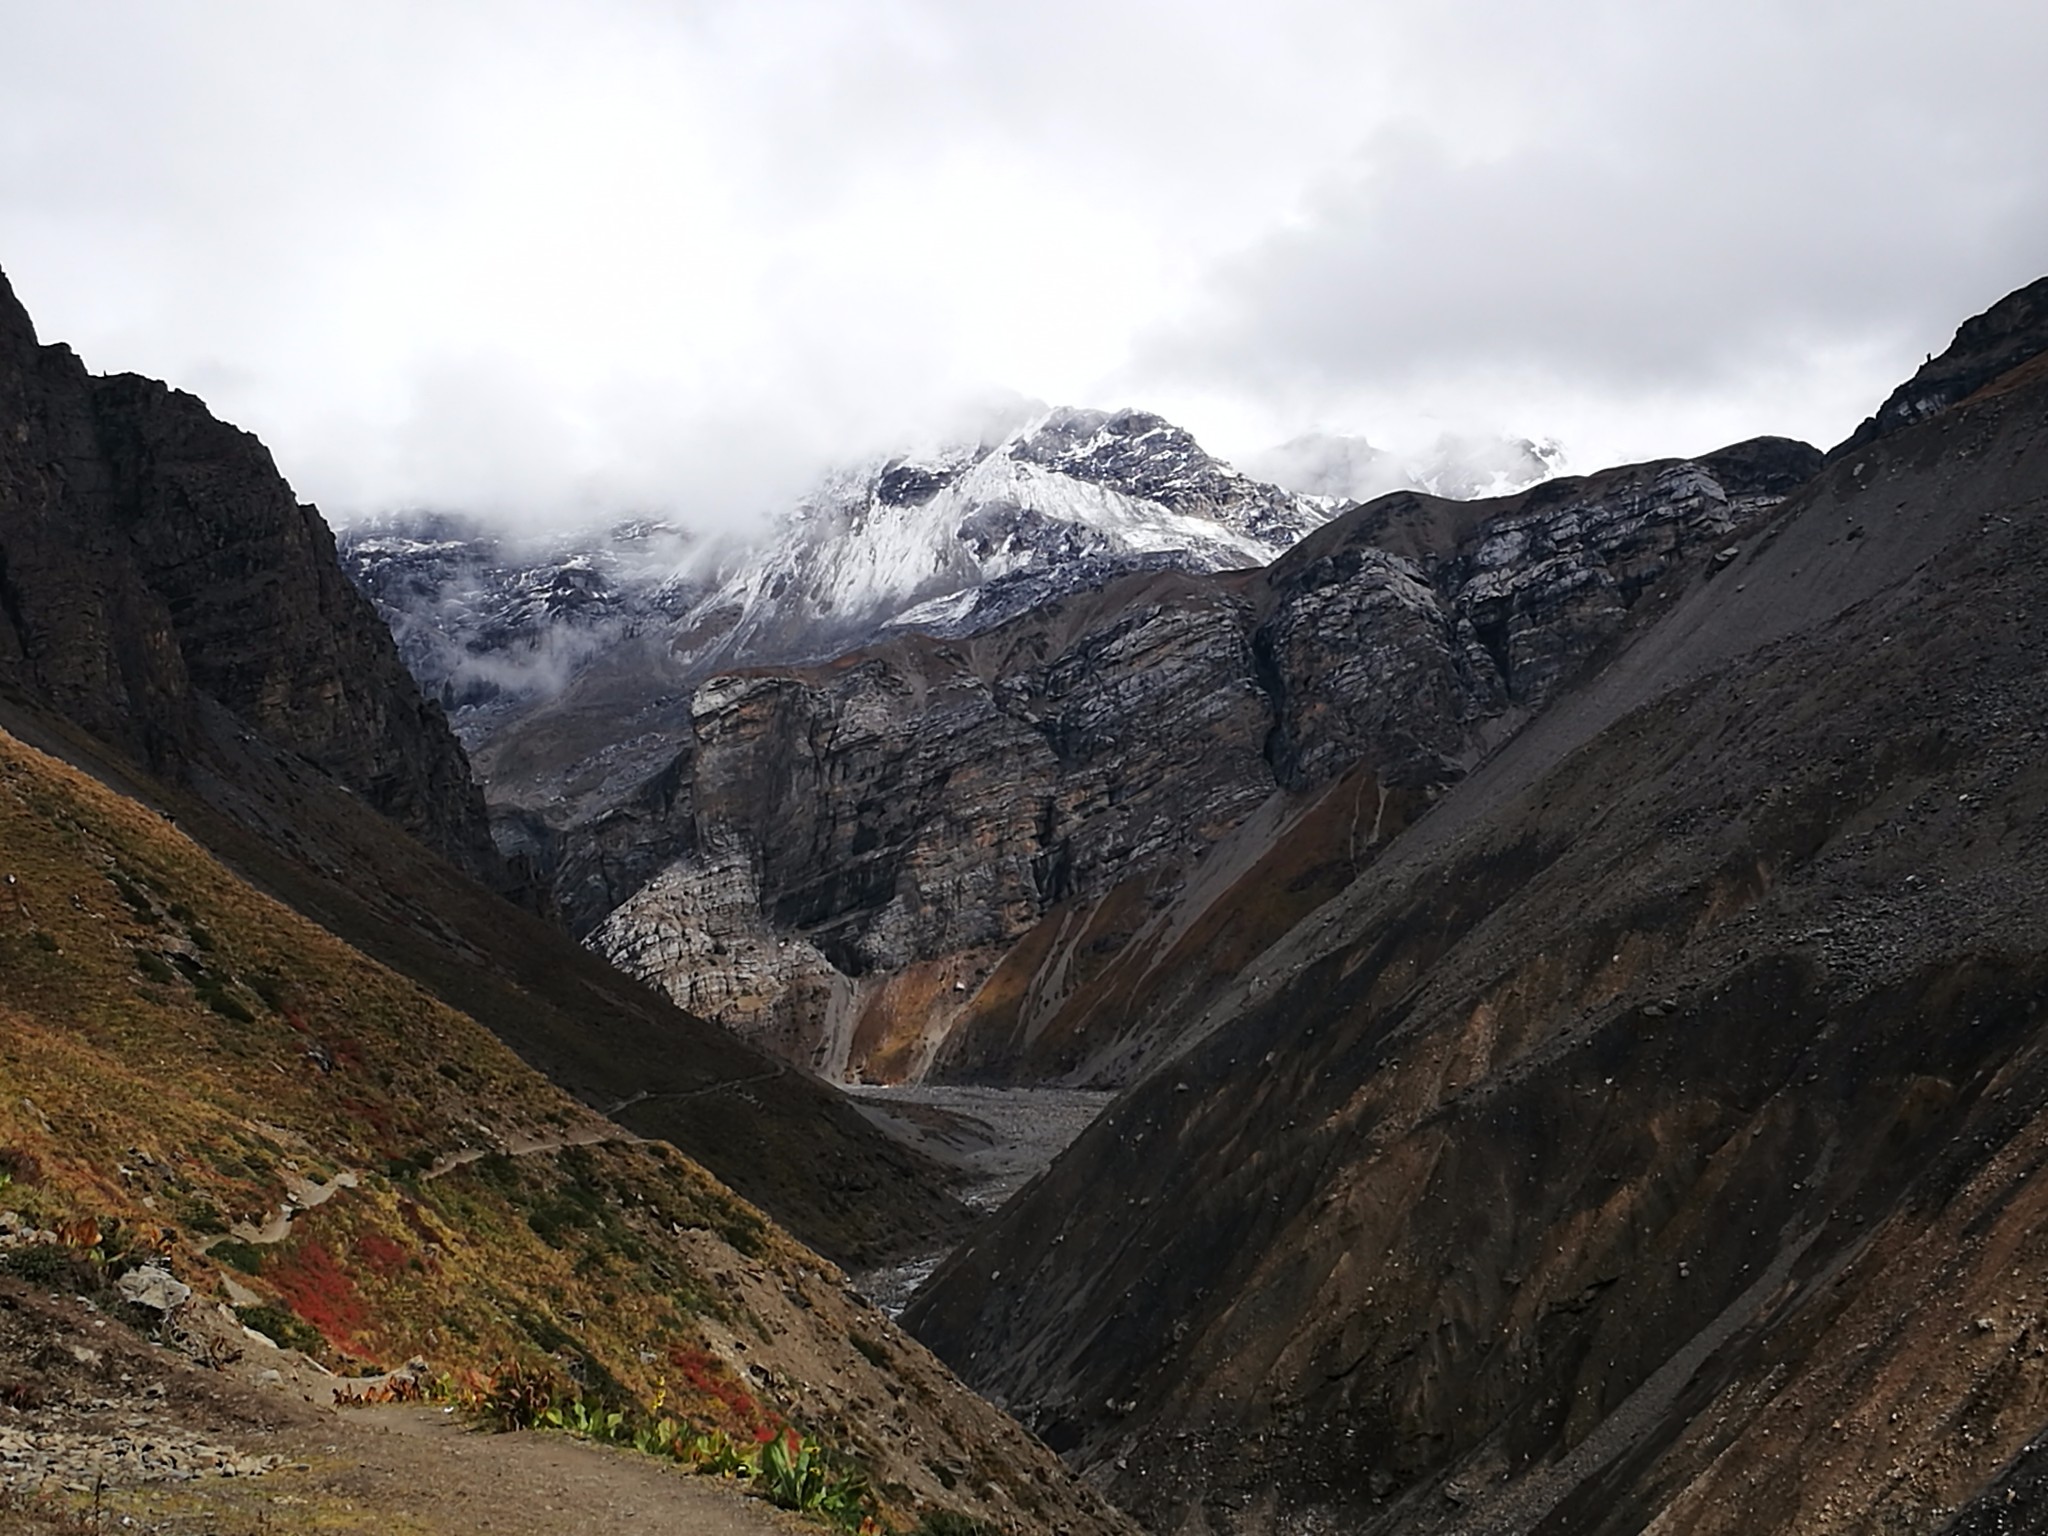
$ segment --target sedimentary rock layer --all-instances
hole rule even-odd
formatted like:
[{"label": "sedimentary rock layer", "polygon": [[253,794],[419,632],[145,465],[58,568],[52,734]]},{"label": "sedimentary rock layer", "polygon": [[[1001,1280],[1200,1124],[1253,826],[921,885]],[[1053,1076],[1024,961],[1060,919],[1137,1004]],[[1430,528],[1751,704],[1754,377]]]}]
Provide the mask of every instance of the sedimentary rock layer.
[{"label": "sedimentary rock layer", "polygon": [[608,957],[798,1060],[828,1071],[895,1077],[930,1067],[977,1074],[1122,1073],[1101,1037],[1041,1027],[1216,844],[1269,800],[1307,795],[1359,768],[1407,814],[1460,776],[1577,675],[1670,573],[1703,564],[1817,468],[1819,454],[1801,444],[1765,439],[1701,458],[1619,469],[1483,504],[1404,494],[1369,504],[1315,532],[1265,572],[1149,573],[1066,598],[984,633],[951,639],[909,635],[812,669],[749,671],[703,683],[690,703],[688,735],[663,776],[566,839],[555,889]]}]

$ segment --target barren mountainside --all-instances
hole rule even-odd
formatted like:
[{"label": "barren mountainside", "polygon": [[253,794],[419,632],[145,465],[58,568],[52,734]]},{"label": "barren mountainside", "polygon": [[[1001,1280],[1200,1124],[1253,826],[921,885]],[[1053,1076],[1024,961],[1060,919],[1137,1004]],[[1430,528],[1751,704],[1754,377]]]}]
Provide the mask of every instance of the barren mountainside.
[{"label": "barren mountainside", "polygon": [[[2036,354],[1943,411],[1870,437],[1702,567],[1675,568],[1640,600],[1602,664],[1403,830],[1358,877],[1331,878],[1306,906],[1292,887],[1323,862],[1348,781],[1165,908],[1173,932],[1255,933],[1204,985],[1140,989],[1132,1005],[1177,1046],[933,1281],[906,1316],[913,1329],[1157,1531],[1512,1532],[2018,1530],[2039,1518],[2030,1455],[2048,1422],[2039,1355],[2048,1267],[2040,1170],[2048,1153],[2048,688],[2040,595],[2048,575],[2048,381]],[[1945,364],[1964,372],[1989,325],[1972,323]]]}]

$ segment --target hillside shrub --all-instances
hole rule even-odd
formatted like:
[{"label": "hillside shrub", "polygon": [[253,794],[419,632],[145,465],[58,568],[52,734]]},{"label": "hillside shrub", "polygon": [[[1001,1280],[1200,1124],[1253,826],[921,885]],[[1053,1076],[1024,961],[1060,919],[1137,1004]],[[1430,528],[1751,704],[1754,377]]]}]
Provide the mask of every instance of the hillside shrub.
[{"label": "hillside shrub", "polygon": [[263,1270],[265,1255],[262,1247],[235,1239],[227,1239],[214,1244],[208,1251],[208,1256],[251,1276],[259,1275]]},{"label": "hillside shrub", "polygon": [[318,1331],[284,1309],[265,1304],[256,1304],[235,1309],[235,1316],[244,1326],[263,1334],[279,1345],[313,1355],[321,1354],[325,1344]]}]

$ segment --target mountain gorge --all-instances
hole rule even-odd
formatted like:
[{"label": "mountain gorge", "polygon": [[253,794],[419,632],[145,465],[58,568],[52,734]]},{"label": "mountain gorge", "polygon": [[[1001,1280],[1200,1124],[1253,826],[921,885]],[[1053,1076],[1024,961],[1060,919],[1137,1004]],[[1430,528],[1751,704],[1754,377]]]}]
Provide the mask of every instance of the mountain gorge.
[{"label": "mountain gorge", "polygon": [[[1125,1520],[849,1289],[835,1261],[874,1263],[954,1239],[970,1219],[942,1168],[881,1131],[841,1095],[624,979],[504,893],[518,883],[487,841],[481,797],[439,707],[423,702],[374,610],[348,584],[318,512],[297,502],[260,445],[162,384],[90,376],[66,348],[41,345],[10,289],[0,282],[0,1081],[1,1520],[64,1509],[19,1499],[96,1468],[151,1522],[176,1506],[126,1484],[179,1475],[160,1450],[183,1435],[168,1404],[232,1394],[187,1378],[236,1375],[259,1397],[298,1382],[318,1404],[445,1379],[483,1404],[511,1392],[529,1423],[546,1407],[639,1431],[673,1460],[761,1467],[769,1440],[842,1489],[845,1518],[1036,1531],[1128,1529]],[[17,1315],[45,1287],[77,1296],[79,1341],[16,1358]],[[343,1496],[303,1513],[334,1529],[461,1529]],[[138,1337],[107,1355],[129,1325],[155,1330],[150,1391],[116,1363],[148,1352]],[[347,1450],[328,1444],[319,1475],[347,1482]],[[277,1461],[222,1451],[228,1476]],[[243,1431],[284,1411],[242,1406]]]},{"label": "mountain gorge", "polygon": [[[1064,410],[840,475],[744,551],[642,519],[590,540],[529,545],[453,519],[398,518],[334,542],[252,439],[149,380],[95,378],[0,294],[0,856],[0,1306],[21,1250],[61,1250],[69,1275],[174,1268],[226,1345],[265,1321],[329,1369],[519,1361],[624,1414],[675,1404],[728,1435],[798,1431],[873,1479],[871,1512],[934,1536],[1145,1530],[1182,1536],[2007,1531],[2040,1528],[2048,1425],[2048,1086],[2048,278],[1991,306],[1831,452],[1775,436],[1462,500],[1406,489],[1340,508],[1241,475],[1155,415]],[[1058,1160],[991,1216],[966,1210],[947,1171],[883,1126],[971,1135],[963,1116],[826,1080],[1120,1090]],[[948,1254],[896,1324],[850,1289],[844,1271]]]}]

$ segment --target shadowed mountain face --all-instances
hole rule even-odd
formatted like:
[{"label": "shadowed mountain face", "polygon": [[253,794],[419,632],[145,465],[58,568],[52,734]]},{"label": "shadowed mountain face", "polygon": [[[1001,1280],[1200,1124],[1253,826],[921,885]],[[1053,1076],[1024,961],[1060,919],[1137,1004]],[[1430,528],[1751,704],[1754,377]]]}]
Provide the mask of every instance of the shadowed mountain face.
[{"label": "shadowed mountain face", "polygon": [[[2048,371],[2023,348],[1958,404],[1838,453],[1826,473],[1703,568],[1675,570],[1640,599],[1598,666],[1391,842],[1361,874],[1326,872],[1358,786],[1344,779],[1164,908],[1161,933],[1237,937],[1232,962],[1135,996],[1177,1048],[937,1277],[906,1318],[933,1347],[1160,1531],[1556,1532],[1942,1530],[1995,1530],[2006,1495],[2032,1496],[2022,1453],[2048,1422],[2039,1358],[2048,1289],[2048,751]],[[2014,328],[1972,322],[1940,367],[1961,376]],[[1311,906],[1294,886],[1325,870]]]},{"label": "shadowed mountain face", "polygon": [[66,347],[39,347],[25,312],[0,284],[0,727],[164,812],[245,878],[482,1024],[565,1090],[640,1134],[672,1141],[829,1257],[857,1264],[932,1245],[966,1219],[937,1170],[878,1131],[838,1094],[644,989],[472,877],[505,882],[464,757],[437,708],[422,701],[378,618],[338,569],[333,540],[315,510],[298,505],[258,441],[213,419],[195,398],[131,376],[92,378]]},{"label": "shadowed mountain face", "polygon": [[439,709],[420,700],[380,620],[339,571],[332,536],[313,509],[299,505],[259,441],[214,419],[197,398],[133,375],[92,377],[68,347],[39,347],[28,317],[0,275],[0,622],[0,675],[166,776],[192,781],[216,761],[201,716],[210,701],[280,748],[300,755],[474,875],[501,878],[478,789]]}]

